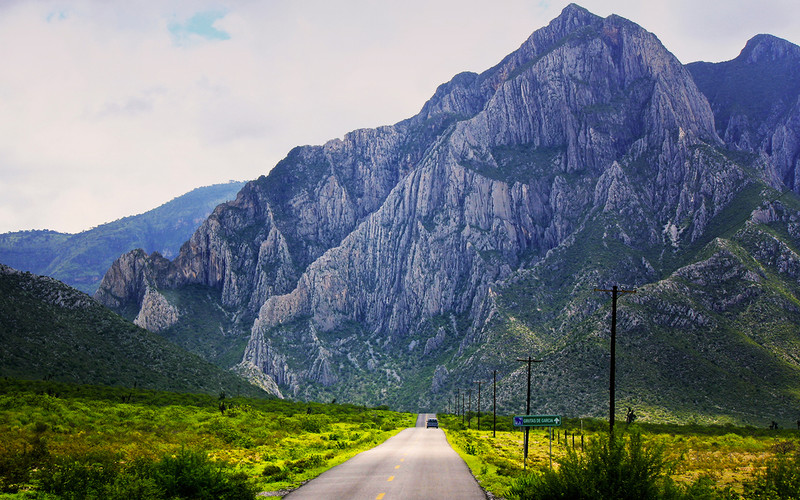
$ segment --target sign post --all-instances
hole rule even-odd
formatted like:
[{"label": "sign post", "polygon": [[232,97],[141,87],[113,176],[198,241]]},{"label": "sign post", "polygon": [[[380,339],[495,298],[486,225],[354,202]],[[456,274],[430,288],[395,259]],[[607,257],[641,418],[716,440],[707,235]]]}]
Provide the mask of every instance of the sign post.
[{"label": "sign post", "polygon": [[[552,470],[552,427],[556,427],[561,426],[563,420],[560,415],[522,415],[513,417],[513,425],[517,427],[526,427],[526,437],[529,427],[548,427],[550,462],[550,467]],[[526,441],[526,447],[524,455],[524,460],[527,461],[527,439]]]},{"label": "sign post", "polygon": [[[531,364],[535,362],[541,362],[544,360],[535,360],[530,356],[526,359],[517,359],[518,362],[523,362],[527,363],[527,387],[526,410],[526,414],[530,414],[530,398],[531,376]],[[528,426],[525,426],[524,437],[524,447],[523,466],[525,470],[527,467],[528,446],[529,438],[529,430]]]}]

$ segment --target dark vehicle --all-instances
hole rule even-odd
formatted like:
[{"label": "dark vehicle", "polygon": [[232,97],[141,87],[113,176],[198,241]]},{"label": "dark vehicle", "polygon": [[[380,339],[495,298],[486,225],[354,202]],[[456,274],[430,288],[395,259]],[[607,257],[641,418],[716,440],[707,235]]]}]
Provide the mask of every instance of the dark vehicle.
[{"label": "dark vehicle", "polygon": [[438,428],[438,420],[435,418],[427,418],[426,428]]}]

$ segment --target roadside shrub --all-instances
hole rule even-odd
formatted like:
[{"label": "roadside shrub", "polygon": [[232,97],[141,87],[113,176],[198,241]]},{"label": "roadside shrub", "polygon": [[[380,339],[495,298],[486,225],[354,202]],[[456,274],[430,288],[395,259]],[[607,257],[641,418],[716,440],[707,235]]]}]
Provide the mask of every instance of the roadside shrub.
[{"label": "roadside shrub", "polygon": [[559,469],[521,475],[513,481],[507,492],[508,500],[523,499],[571,499],[580,500],[587,499],[647,500],[651,499],[674,500],[735,500],[741,497],[730,488],[718,489],[711,478],[703,476],[688,485],[679,485],[669,477],[671,464],[666,460],[664,445],[659,443],[644,444],[640,434],[635,433],[626,438],[622,436],[611,439],[605,433],[589,441],[585,454],[569,449],[567,455],[559,461]]},{"label": "roadside shrub", "polygon": [[287,462],[286,467],[291,471],[295,473],[300,473],[306,470],[322,465],[326,460],[320,455],[311,455],[292,462]]},{"label": "roadside shrub", "polygon": [[165,498],[163,489],[157,483],[154,478],[135,474],[130,472],[117,475],[113,481],[103,486],[100,493],[96,498],[107,500],[148,500]]},{"label": "roadside shrub", "polygon": [[50,461],[51,457],[47,447],[46,441],[42,435],[45,429],[37,427],[34,436],[25,441],[20,442],[8,441],[0,442],[0,492],[14,493],[31,480],[31,470],[43,466]]},{"label": "roadside shrub", "polygon": [[302,415],[299,419],[299,426],[302,431],[313,433],[321,433],[329,427],[330,419],[327,415]]},{"label": "roadside shrub", "polygon": [[272,482],[285,480],[289,478],[289,471],[278,466],[274,464],[267,464],[262,471],[262,475]]},{"label": "roadside shrub", "polygon": [[800,453],[792,455],[779,455],[768,463],[765,471],[757,475],[752,481],[745,483],[744,488],[744,498],[749,499],[760,500],[797,499],[800,495]]},{"label": "roadside shrub", "polygon": [[644,446],[640,435],[634,434],[627,439],[620,437],[610,439],[604,435],[590,441],[585,455],[570,449],[566,457],[559,461],[559,469],[524,475],[513,482],[508,492],[508,499],[587,499],[606,498],[639,500],[661,498],[665,488],[667,465],[665,460],[663,447],[656,445]]},{"label": "roadside shrub", "polygon": [[257,492],[255,486],[250,483],[246,474],[228,471],[224,464],[212,462],[204,452],[184,449],[174,456],[166,456],[153,466],[153,474],[156,484],[163,489],[166,498],[189,498],[203,500],[221,499],[219,500],[254,498]]},{"label": "roadside shrub", "polygon": [[235,500],[255,498],[257,490],[245,473],[232,472],[225,464],[211,461],[204,452],[182,450],[174,456],[167,455],[158,461],[141,458],[123,466],[116,455],[108,453],[91,453],[79,456],[65,456],[40,470],[37,476],[40,490],[64,499],[142,500],[157,499]]},{"label": "roadside shrub", "polygon": [[120,471],[117,457],[107,452],[91,452],[82,455],[61,457],[39,470],[37,475],[39,487],[42,491],[53,494],[65,499],[104,498],[103,493],[107,485],[115,481]]}]

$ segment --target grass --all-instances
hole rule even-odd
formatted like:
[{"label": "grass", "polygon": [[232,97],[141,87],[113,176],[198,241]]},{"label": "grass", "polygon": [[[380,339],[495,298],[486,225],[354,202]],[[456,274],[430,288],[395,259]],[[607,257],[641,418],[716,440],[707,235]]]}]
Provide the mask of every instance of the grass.
[{"label": "grass", "polygon": [[[749,495],[770,468],[777,469],[775,464],[800,451],[800,431],[792,429],[774,430],[726,425],[633,424],[629,426],[620,422],[615,428],[624,435],[640,434],[645,445],[662,448],[669,477],[679,488],[688,489],[700,485],[721,495]],[[453,447],[465,461],[483,488],[496,496],[505,497],[512,483],[526,474],[523,464],[523,431],[509,429],[509,417],[502,417],[503,425],[493,438],[490,417],[483,420],[480,430],[474,428],[476,421],[472,419],[473,429],[466,429],[457,416],[439,414],[439,421]],[[564,426],[555,429],[552,445],[552,464],[556,471],[572,449],[579,453],[588,448],[589,442],[607,434],[607,423],[595,419],[565,420]],[[550,469],[550,444],[546,428],[532,428],[530,432],[527,472],[542,473]]]},{"label": "grass", "polygon": [[[0,492],[11,495],[55,493],[65,498],[115,497],[108,491],[120,489],[164,487],[177,481],[207,482],[215,478],[224,483],[220,488],[275,492],[290,490],[361,451],[371,448],[413,423],[413,415],[365,407],[229,397],[223,394],[214,396],[74,385],[24,382],[3,379],[0,394],[0,435],[5,436],[0,446]],[[181,479],[179,472],[187,464],[205,471],[200,478]],[[82,482],[68,478],[75,476],[91,478]],[[162,478],[165,469],[171,479]]]}]

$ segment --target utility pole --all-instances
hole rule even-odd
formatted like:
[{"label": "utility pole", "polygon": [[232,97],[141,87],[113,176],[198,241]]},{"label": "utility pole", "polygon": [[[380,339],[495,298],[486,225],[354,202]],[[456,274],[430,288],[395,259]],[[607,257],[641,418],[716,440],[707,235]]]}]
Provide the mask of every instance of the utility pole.
[{"label": "utility pole", "polygon": [[460,390],[460,389],[457,388],[455,404],[455,414],[457,418],[459,414]]},{"label": "utility pole", "polygon": [[471,400],[472,388],[470,387],[468,391],[468,409],[467,416],[468,428],[471,428]]},{"label": "utility pole", "polygon": [[497,437],[496,436],[496,378],[497,370],[493,370],[493,438]]},{"label": "utility pole", "polygon": [[[534,360],[529,355],[527,359],[517,359],[518,362],[523,362],[527,363],[527,382],[526,415],[530,415],[530,396],[531,374],[531,364],[535,362],[541,362],[544,360]],[[529,444],[529,427],[526,425],[524,433],[524,469],[526,469]]]},{"label": "utility pole", "polygon": [[479,431],[481,427],[480,425],[481,409],[481,385],[484,381],[473,381],[473,383],[477,383],[478,385],[478,400],[477,404],[478,422],[477,427]]},{"label": "utility pole", "polygon": [[610,436],[613,437],[614,433],[615,407],[615,353],[616,331],[617,301],[619,293],[636,293],[636,290],[629,290],[619,289],[615,284],[611,290],[605,289],[600,289],[596,288],[595,291],[610,293],[612,294],[612,316],[611,327],[610,350],[609,401],[609,426]]}]

